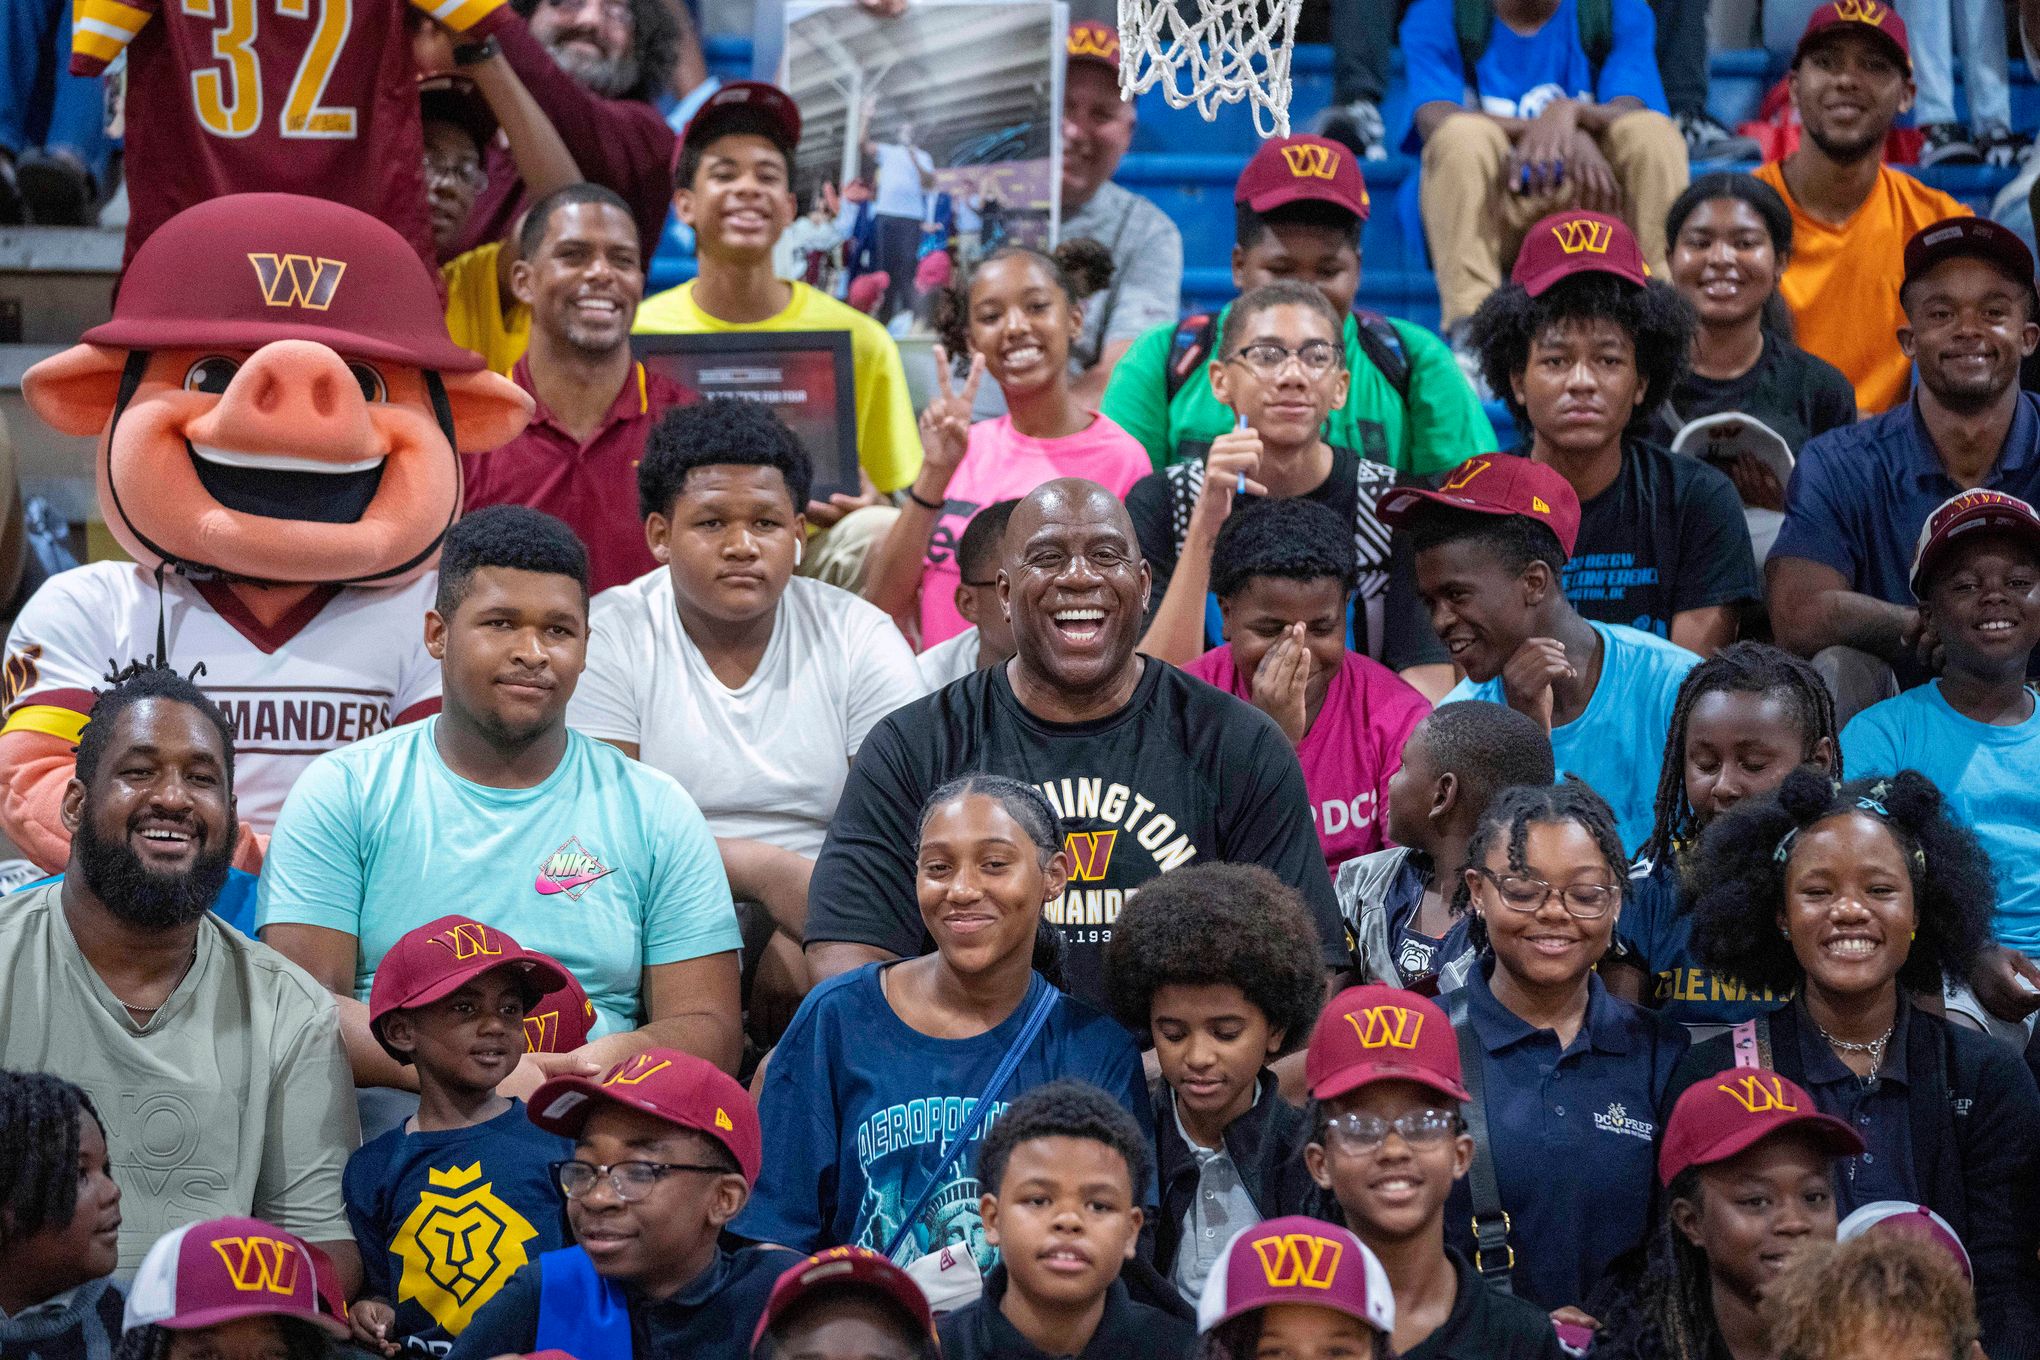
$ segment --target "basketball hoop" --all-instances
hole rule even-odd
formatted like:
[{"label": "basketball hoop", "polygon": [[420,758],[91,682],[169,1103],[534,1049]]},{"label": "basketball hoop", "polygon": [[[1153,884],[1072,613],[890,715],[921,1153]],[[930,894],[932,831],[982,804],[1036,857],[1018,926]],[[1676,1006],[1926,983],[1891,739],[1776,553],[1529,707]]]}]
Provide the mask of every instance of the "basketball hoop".
[{"label": "basketball hoop", "polygon": [[1120,71],[1122,95],[1128,99],[1159,84],[1167,104],[1178,109],[1194,106],[1207,122],[1215,119],[1219,104],[1250,100],[1256,130],[1261,137],[1288,136],[1294,32],[1302,0],[1119,0]]}]

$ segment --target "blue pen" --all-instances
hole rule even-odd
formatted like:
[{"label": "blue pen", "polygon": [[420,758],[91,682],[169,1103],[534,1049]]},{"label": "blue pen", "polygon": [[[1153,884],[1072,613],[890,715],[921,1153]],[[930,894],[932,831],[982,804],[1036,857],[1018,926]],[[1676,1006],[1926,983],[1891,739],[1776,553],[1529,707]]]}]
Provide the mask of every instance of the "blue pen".
[{"label": "blue pen", "polygon": [[[1243,495],[1247,493],[1247,479],[1242,469],[1237,475],[1236,495]],[[1248,419],[1242,414],[1236,417],[1236,432],[1248,429]]]}]

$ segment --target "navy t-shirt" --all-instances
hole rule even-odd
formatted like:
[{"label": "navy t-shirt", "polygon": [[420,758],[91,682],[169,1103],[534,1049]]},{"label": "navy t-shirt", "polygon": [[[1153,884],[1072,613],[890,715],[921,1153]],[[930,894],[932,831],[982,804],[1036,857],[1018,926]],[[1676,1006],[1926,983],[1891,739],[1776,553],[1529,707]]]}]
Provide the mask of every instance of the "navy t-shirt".
[{"label": "navy t-shirt", "polygon": [[1692,922],[1671,854],[1660,860],[1640,859],[1632,867],[1616,933],[1633,964],[1648,975],[1647,1002],[1661,1014],[1690,1027],[1731,1026],[1776,1008],[1786,998],[1707,969],[1693,953],[1691,942]]},{"label": "navy t-shirt", "polygon": [[508,1112],[464,1129],[407,1133],[402,1125],[360,1147],[349,1159],[342,1179],[345,1204],[364,1266],[365,1293],[393,1303],[397,1316],[395,1336],[408,1356],[444,1356],[475,1314],[528,1262],[573,1242],[548,1165],[572,1155],[572,1141],[532,1125],[522,1102],[513,1100]]},{"label": "navy t-shirt", "polygon": [[[738,1237],[809,1251],[849,1244],[884,1252],[1049,983],[1036,973],[1019,1008],[992,1031],[966,1040],[925,1036],[902,1021],[883,994],[880,977],[889,964],[871,964],[829,980],[808,995],[773,1055],[759,1104],[767,1157],[750,1202],[729,1228]],[[973,1138],[980,1141],[1015,1098],[1031,1088],[1062,1077],[1084,1080],[1119,1098],[1152,1139],[1152,1110],[1140,1054],[1131,1035],[1110,1018],[1065,995],[1056,1004]],[[903,1263],[953,1244],[966,1244],[986,1271],[997,1261],[996,1249],[984,1240],[974,1148],[958,1158],[894,1255]],[[1153,1206],[1158,1198],[1151,1180],[1140,1202]]]}]

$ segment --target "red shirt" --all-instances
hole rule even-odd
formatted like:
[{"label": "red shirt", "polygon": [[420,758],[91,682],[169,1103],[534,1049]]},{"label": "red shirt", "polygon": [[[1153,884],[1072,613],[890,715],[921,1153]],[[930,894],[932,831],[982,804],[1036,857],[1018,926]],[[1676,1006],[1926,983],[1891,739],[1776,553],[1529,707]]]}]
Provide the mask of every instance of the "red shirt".
[{"label": "red shirt", "polygon": [[[641,577],[656,566],[646,543],[637,487],[637,467],[652,426],[667,409],[694,401],[696,393],[635,361],[613,404],[584,445],[558,424],[541,398],[526,430],[510,443],[490,453],[462,456],[467,510],[498,504],[517,504],[550,513],[567,523],[588,547],[592,593]],[[537,399],[526,356],[516,362],[511,378]]]},{"label": "red shirt", "polygon": [[125,258],[166,219],[200,202],[231,193],[262,190],[307,194],[341,202],[379,218],[410,240],[429,264],[435,261],[422,174],[423,134],[407,17],[414,8],[432,14],[457,33],[477,38],[513,15],[497,0],[79,0],[71,56],[72,73],[96,76],[124,47],[128,57],[125,161],[130,205]]}]

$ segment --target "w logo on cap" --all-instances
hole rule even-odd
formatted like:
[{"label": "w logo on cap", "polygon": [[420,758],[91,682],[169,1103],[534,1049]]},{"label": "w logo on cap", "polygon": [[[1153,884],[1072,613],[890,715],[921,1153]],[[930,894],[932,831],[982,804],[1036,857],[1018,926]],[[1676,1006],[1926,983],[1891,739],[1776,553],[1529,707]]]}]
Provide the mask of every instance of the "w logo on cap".
[{"label": "w logo on cap", "polygon": [[239,1292],[265,1292],[286,1296],[295,1294],[303,1258],[295,1245],[277,1238],[259,1236],[218,1238],[210,1244],[221,1257],[233,1287]]},{"label": "w logo on cap", "polygon": [[1071,27],[1067,38],[1066,49],[1068,56],[1093,58],[1109,61],[1117,61],[1120,50],[1118,36],[1102,25],[1095,23],[1081,23]]},{"label": "w logo on cap", "polygon": [[1363,1047],[1369,1049],[1393,1048],[1415,1050],[1425,1018],[1421,1012],[1398,1006],[1384,1006],[1370,1007],[1356,1014],[1348,1012],[1344,1017],[1353,1028]]},{"label": "w logo on cap", "polygon": [[501,955],[503,950],[500,940],[492,935],[486,926],[473,922],[464,922],[434,936],[433,941],[452,952],[456,960],[464,962],[477,957],[487,957]]},{"label": "w logo on cap", "polygon": [[1293,177],[1331,180],[1335,178],[1340,164],[1340,153],[1334,148],[1308,143],[1281,146],[1281,153]]},{"label": "w logo on cap", "polygon": [[647,1055],[639,1054],[621,1063],[601,1082],[602,1086],[635,1086],[673,1065],[669,1060],[652,1058]]},{"label": "w logo on cap", "polygon": [[1570,256],[1581,253],[1605,254],[1612,241],[1612,225],[1584,218],[1555,223],[1550,230],[1563,251]]},{"label": "w logo on cap", "polygon": [[1717,1088],[1734,1099],[1751,1115],[1773,1112],[1797,1113],[1799,1106],[1788,1098],[1785,1092],[1783,1078],[1775,1076],[1768,1078],[1745,1076],[1733,1082],[1720,1083]]},{"label": "w logo on cap", "polygon": [[1881,25],[1888,11],[1886,7],[1878,4],[1873,0],[1834,0],[1834,11],[1841,20],[1860,22],[1876,26]]},{"label": "w logo on cap", "polygon": [[1473,480],[1492,466],[1491,460],[1483,458],[1470,460],[1456,470],[1440,489],[1448,492],[1461,490]]},{"label": "w logo on cap", "polygon": [[1290,1233],[1253,1240],[1252,1245],[1261,1263],[1267,1283],[1274,1288],[1309,1288],[1323,1290],[1332,1287],[1343,1252],[1343,1243],[1327,1237],[1297,1233]]},{"label": "w logo on cap", "polygon": [[339,282],[347,266],[340,260],[296,254],[249,253],[247,257],[255,270],[266,304],[272,307],[298,307],[323,312],[330,307]]}]

